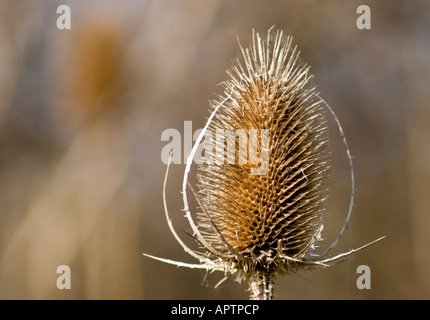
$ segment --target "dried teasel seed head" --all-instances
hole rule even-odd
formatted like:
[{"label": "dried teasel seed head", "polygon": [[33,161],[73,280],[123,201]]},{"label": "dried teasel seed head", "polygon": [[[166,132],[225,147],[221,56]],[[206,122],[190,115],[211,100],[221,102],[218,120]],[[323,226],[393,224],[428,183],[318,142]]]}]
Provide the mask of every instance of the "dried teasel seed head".
[{"label": "dried teasel seed head", "polygon": [[[313,84],[309,66],[300,62],[298,49],[292,46],[292,37],[284,38],[282,32],[269,30],[266,39],[253,32],[252,43],[248,48],[241,47],[241,55],[228,73],[229,79],[223,83],[225,92],[218,100],[211,103],[211,113],[187,160],[182,187],[185,216],[191,228],[193,236],[205,251],[201,252],[190,249],[177,234],[167,211],[165,191],[163,195],[167,223],[174,237],[187,253],[199,260],[201,264],[192,264],[146,255],[157,260],[183,267],[200,268],[210,271],[222,271],[226,274],[236,274],[240,280],[248,280],[252,299],[273,299],[273,276],[287,274],[293,270],[315,266],[326,266],[382,239],[378,239],[357,249],[328,258],[327,255],[345,231],[351,214],[354,196],[354,177],[351,157],[347,143],[338,119],[332,110],[320,97]],[[334,242],[323,253],[316,251],[321,238],[328,194],[328,182],[330,166],[330,154],[325,110],[329,111],[337,124],[346,149],[351,169],[351,181],[352,189],[349,210],[344,224]],[[206,162],[197,167],[198,188],[196,192],[187,181],[191,166],[203,137],[205,137]],[[198,205],[194,218],[188,204],[187,187],[193,192]],[[167,168],[164,184],[165,189],[168,173]]]},{"label": "dried teasel seed head", "polygon": [[[214,137],[218,137],[220,132],[245,132],[248,139],[248,156],[244,164],[240,164],[240,137],[236,135],[226,135],[226,141],[221,141],[223,154],[227,156],[229,143],[235,146],[235,163],[229,164],[225,158],[222,164],[203,164],[198,167],[199,197],[206,212],[197,214],[198,227],[215,252],[208,252],[209,257],[219,255],[236,259],[225,245],[224,240],[244,259],[237,261],[246,276],[260,270],[269,273],[284,274],[297,265],[294,260],[301,261],[309,258],[320,236],[327,195],[327,180],[329,169],[329,153],[326,122],[321,102],[311,81],[312,76],[307,65],[300,63],[297,49],[292,47],[292,37],[282,38],[282,32],[270,34],[264,40],[257,34],[253,34],[253,45],[246,49],[242,48],[242,55],[228,74],[231,78],[224,83],[225,95],[219,101],[224,101],[208,127],[208,132]],[[253,142],[261,159],[259,164],[251,163],[250,149]],[[269,134],[266,164],[261,156],[267,147],[262,142],[263,129]],[[267,170],[262,174],[255,174],[250,170],[265,165]],[[257,139],[252,139],[251,129],[257,130]],[[213,101],[212,108],[216,108],[221,103]],[[213,229],[215,224],[219,231]]]}]

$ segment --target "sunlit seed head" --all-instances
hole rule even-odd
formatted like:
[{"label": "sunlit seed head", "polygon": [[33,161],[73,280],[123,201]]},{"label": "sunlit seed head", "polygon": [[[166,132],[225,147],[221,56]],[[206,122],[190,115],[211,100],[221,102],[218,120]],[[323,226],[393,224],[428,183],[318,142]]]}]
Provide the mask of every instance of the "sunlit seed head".
[{"label": "sunlit seed head", "polygon": [[[336,245],[348,226],[354,201],[354,172],[349,148],[339,120],[328,104],[316,93],[309,67],[299,61],[299,52],[293,47],[291,37],[283,38],[282,32],[272,33],[270,29],[265,40],[253,32],[253,42],[247,49],[241,48],[241,55],[228,73],[229,79],[224,82],[224,94],[211,104],[211,113],[188,157],[184,173],[182,188],[185,216],[191,229],[191,235],[200,245],[204,252],[192,249],[183,242],[174,228],[167,209],[166,188],[170,159],[165,174],[163,197],[166,219],[172,235],[188,254],[200,261],[197,265],[143,254],[151,258],[181,267],[205,269],[210,272],[221,271],[226,275],[236,274],[238,280],[248,280],[251,299],[273,299],[273,276],[287,274],[296,269],[317,266],[328,266],[384,238],[384,236],[358,248],[328,258],[329,253]],[[324,110],[328,111],[336,123],[344,144],[350,167],[351,193],[349,208],[343,225],[334,241],[322,252],[316,249],[321,238],[328,194],[328,184],[330,156]],[[218,131],[235,133],[226,137],[227,141],[218,141],[213,149],[219,149],[221,154],[216,154],[217,161],[198,166],[198,193],[194,190],[188,179],[193,160],[204,136],[217,137]],[[193,216],[189,206],[187,189],[191,191],[197,202],[199,211]],[[232,162],[229,147],[234,149]],[[247,139],[243,149],[243,138]]]},{"label": "sunlit seed head", "polygon": [[[245,269],[263,269],[281,273],[288,272],[291,260],[286,261],[285,257],[301,260],[309,258],[320,236],[327,195],[327,180],[329,169],[329,153],[327,135],[327,127],[321,102],[311,81],[313,77],[308,66],[299,62],[299,52],[292,45],[292,37],[283,38],[282,32],[269,33],[265,40],[257,34],[253,34],[253,44],[248,48],[241,48],[241,55],[228,73],[229,79],[224,82],[225,94],[212,107],[219,105],[219,101],[224,101],[207,130],[215,137],[217,129],[236,131],[242,129],[249,134],[250,129],[269,130],[268,171],[262,175],[252,174],[250,169],[257,166],[248,160],[246,164],[239,164],[239,141],[236,137],[236,164],[200,165],[198,173],[200,199],[206,213],[198,213],[198,225],[208,242],[219,253],[231,258],[230,252],[212,225],[216,224],[225,241],[245,259]],[[257,144],[257,151],[260,156],[262,145],[259,137]]]}]

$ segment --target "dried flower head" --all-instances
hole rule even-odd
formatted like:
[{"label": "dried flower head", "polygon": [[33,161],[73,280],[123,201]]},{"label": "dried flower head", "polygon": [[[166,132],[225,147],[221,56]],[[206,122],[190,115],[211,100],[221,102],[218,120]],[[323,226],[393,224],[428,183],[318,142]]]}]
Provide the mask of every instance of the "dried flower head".
[{"label": "dried flower head", "polygon": [[[223,83],[225,90],[219,100],[211,103],[211,113],[188,159],[183,180],[183,191],[185,214],[192,230],[192,235],[204,249],[203,253],[192,250],[185,245],[175,232],[168,215],[165,201],[166,216],[173,235],[186,251],[201,262],[198,266],[149,256],[162,261],[188,267],[222,271],[226,274],[237,274],[241,280],[248,280],[252,299],[271,299],[273,292],[273,276],[284,275],[294,270],[320,265],[325,266],[362,248],[329,258],[327,256],[345,230],[351,213],[354,191],[352,187],[350,208],[343,227],[335,241],[322,253],[316,250],[321,238],[328,194],[327,179],[329,175],[330,159],[325,111],[329,110],[337,123],[342,137],[343,133],[335,114],[318,94],[311,82],[312,76],[307,65],[300,63],[298,49],[292,46],[292,37],[284,38],[281,31],[273,33],[270,29],[265,40],[253,32],[251,47],[245,49],[240,45],[241,55],[232,69],[228,71],[229,79]],[[188,175],[199,144],[205,135],[217,136],[220,132],[240,132],[244,134],[224,134],[222,140],[217,140],[215,150],[221,150],[221,162],[198,165],[198,191],[194,190],[188,183]],[[198,211],[193,218],[189,208],[187,196],[187,185],[193,193],[199,206]],[[234,146],[234,159],[226,163],[229,153],[228,146]],[[344,140],[351,166],[352,186],[354,182],[351,159],[345,139]],[[241,148],[240,140],[247,137],[246,148]],[[259,162],[251,158],[251,149]]]}]

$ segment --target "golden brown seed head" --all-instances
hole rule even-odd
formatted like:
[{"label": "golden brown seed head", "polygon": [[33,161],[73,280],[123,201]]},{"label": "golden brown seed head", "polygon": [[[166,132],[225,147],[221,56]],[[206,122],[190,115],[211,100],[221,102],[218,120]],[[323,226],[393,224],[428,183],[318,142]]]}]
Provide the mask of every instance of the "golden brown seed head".
[{"label": "golden brown seed head", "polygon": [[[292,38],[283,38],[280,32],[273,34],[269,31],[267,38],[263,40],[258,34],[254,35],[251,47],[242,50],[242,54],[228,74],[230,78],[224,83],[225,93],[219,100],[223,102],[207,130],[213,137],[217,137],[217,130],[231,130],[235,132],[246,132],[248,153],[254,142],[259,158],[267,150],[267,170],[264,175],[252,174],[251,169],[263,165],[263,157],[260,164],[253,163],[248,155],[246,163],[240,164],[239,138],[230,136],[235,142],[235,164],[228,164],[226,157],[223,164],[202,164],[198,168],[199,196],[205,212],[197,214],[198,228],[215,253],[208,250],[208,256],[215,258],[219,255],[225,260],[230,260],[236,269],[242,269],[246,273],[257,270],[263,270],[271,274],[276,273],[284,274],[298,265],[298,261],[309,260],[320,237],[327,193],[327,181],[329,166],[329,155],[326,123],[320,100],[311,82],[312,76],[309,72],[309,67],[299,62],[299,52],[291,46]],[[269,135],[268,151],[262,141],[263,129],[268,129]],[[251,141],[251,129],[257,129],[257,140]],[[225,241],[239,254],[233,256]],[[224,147],[224,156],[228,153],[226,140]],[[212,108],[221,103],[213,102]]]},{"label": "golden brown seed head", "polygon": [[[283,39],[281,31],[273,35],[270,30],[265,41],[253,32],[253,44],[247,49],[240,48],[242,55],[228,73],[230,77],[224,84],[225,94],[211,104],[212,111],[189,156],[185,168],[182,189],[185,216],[192,231],[192,235],[206,251],[202,253],[188,247],[177,234],[167,211],[165,188],[169,169],[168,164],[164,182],[163,198],[167,222],[173,236],[187,253],[199,260],[200,264],[191,264],[148,255],[144,255],[176,266],[205,269],[209,272],[222,271],[226,274],[236,274],[240,280],[248,280],[251,299],[273,299],[273,276],[286,274],[295,269],[316,266],[328,266],[384,238],[380,238],[356,249],[331,257],[327,257],[347,228],[352,211],[354,196],[354,173],[348,145],[338,118],[328,104],[315,92],[308,66],[300,63],[298,49],[291,47],[292,37]],[[333,243],[321,253],[315,250],[321,237],[328,193],[329,160],[328,136],[324,110],[328,110],[336,123],[346,151],[351,171],[351,193],[349,209],[344,224]],[[215,162],[209,162],[198,167],[199,190],[197,195],[188,181],[190,168],[203,137],[213,140],[205,143],[204,151],[215,142],[215,148],[204,157],[206,162],[215,153]],[[187,185],[195,197],[200,208],[194,220],[187,199]],[[218,139],[220,131],[222,139]]]}]

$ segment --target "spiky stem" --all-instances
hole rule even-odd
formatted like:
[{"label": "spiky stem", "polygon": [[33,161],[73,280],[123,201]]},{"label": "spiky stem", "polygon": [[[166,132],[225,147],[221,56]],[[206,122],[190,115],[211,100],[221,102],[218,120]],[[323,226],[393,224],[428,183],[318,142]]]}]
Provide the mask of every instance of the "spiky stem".
[{"label": "spiky stem", "polygon": [[249,282],[250,300],[272,300],[273,294],[273,275],[268,272],[260,272],[262,271],[256,273],[250,278]]}]

